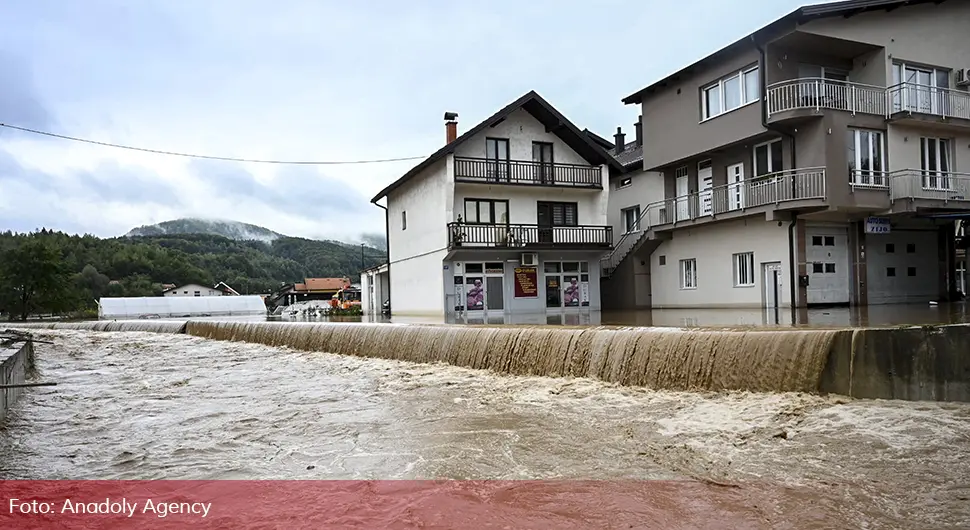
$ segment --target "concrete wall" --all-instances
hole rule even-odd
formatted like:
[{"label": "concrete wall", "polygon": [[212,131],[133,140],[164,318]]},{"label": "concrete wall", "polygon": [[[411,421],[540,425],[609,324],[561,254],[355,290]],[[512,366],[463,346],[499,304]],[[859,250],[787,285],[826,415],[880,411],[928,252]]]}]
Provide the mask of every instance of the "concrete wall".
[{"label": "concrete wall", "polygon": [[464,207],[464,199],[488,199],[509,200],[509,223],[537,224],[537,203],[541,201],[562,202],[576,202],[578,211],[578,224],[583,225],[606,226],[608,222],[607,209],[604,199],[608,199],[608,191],[589,190],[547,187],[541,187],[456,183],[455,189],[453,221],[457,221],[458,214],[465,220]]},{"label": "concrete wall", "polygon": [[[443,315],[442,259],[446,254],[447,242],[447,223],[451,218],[448,214],[454,202],[454,181],[448,176],[453,174],[453,157],[449,155],[389,194],[387,200],[389,220],[389,234],[392,310],[394,315]],[[402,213],[406,215],[406,228],[402,221]]]},{"label": "concrete wall", "polygon": [[509,140],[510,160],[533,161],[532,146],[532,141],[547,142],[553,143],[553,163],[558,163],[588,165],[589,163],[574,151],[556,135],[545,130],[545,126],[523,109],[518,109],[510,114],[504,121],[466,140],[456,149],[454,156],[461,157],[486,158],[486,138],[505,138]]},{"label": "concrete wall", "polygon": [[970,402],[970,337],[970,325],[962,324],[953,326],[873,329],[857,329],[841,334],[830,354],[819,384],[819,390],[859,398]]},{"label": "concrete wall", "polygon": [[[779,262],[782,270],[781,307],[790,306],[788,223],[768,222],[762,217],[752,217],[735,221],[727,221],[673,232],[671,240],[662,242],[650,257],[652,302],[654,308],[701,307],[763,307],[763,292],[762,263]],[[750,287],[734,287],[733,253],[754,252],[755,266],[755,285]],[[697,273],[697,289],[680,289],[680,259],[696,259]],[[665,265],[660,265],[661,256],[665,259]]]},{"label": "concrete wall", "polygon": [[[945,2],[939,5],[927,4],[904,7],[889,12],[877,11],[859,14],[849,18],[834,17],[810,21],[800,26],[799,31],[866,43],[884,47],[886,58],[954,69],[968,68],[966,34],[970,19],[970,2]],[[892,84],[891,60],[885,60],[883,78],[888,84]],[[872,81],[879,81],[875,75],[871,74],[864,77]]]},{"label": "concrete wall", "polygon": [[[612,226],[615,240],[621,237],[625,230],[624,221],[620,211],[635,206],[640,206],[641,213],[645,211],[647,206],[653,203],[661,201],[665,198],[664,176],[662,172],[646,171],[639,171],[612,178],[610,185],[611,189],[608,212],[608,224]],[[627,178],[631,179],[631,183],[627,186],[622,188],[618,187],[621,181]]]},{"label": "concrete wall", "polygon": [[[945,130],[930,128],[919,128],[912,126],[896,124],[890,124],[888,138],[889,162],[891,170],[912,169],[921,169],[921,137],[934,137],[949,138],[953,157],[951,170],[957,172],[970,173],[970,133],[959,134],[953,130]],[[967,61],[970,68],[970,56]]]},{"label": "concrete wall", "polygon": [[[11,347],[0,346],[0,384],[5,385],[24,383],[33,361],[33,343],[18,343]],[[0,389],[0,424],[4,421],[10,409],[25,390],[24,388],[15,388],[13,389]]]},{"label": "concrete wall", "polygon": [[644,100],[641,106],[644,131],[644,168],[650,170],[672,163],[695,154],[739,141],[764,132],[761,122],[761,99],[755,102],[708,120],[702,118],[701,89],[730,73],[758,64],[759,53],[752,43],[749,49],[711,67],[700,69],[671,84],[668,88]]}]

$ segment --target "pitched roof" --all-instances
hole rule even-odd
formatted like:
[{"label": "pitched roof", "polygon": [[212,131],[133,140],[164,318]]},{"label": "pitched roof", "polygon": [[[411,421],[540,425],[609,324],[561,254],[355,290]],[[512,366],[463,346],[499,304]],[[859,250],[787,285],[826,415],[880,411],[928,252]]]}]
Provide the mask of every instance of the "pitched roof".
[{"label": "pitched roof", "polygon": [[306,278],[304,285],[305,290],[310,291],[334,291],[345,288],[346,286],[350,285],[350,280],[347,278]]},{"label": "pitched roof", "polygon": [[625,104],[638,104],[658,90],[701,67],[719,60],[726,56],[753,45],[754,42],[764,42],[765,38],[780,31],[784,31],[796,24],[800,24],[816,19],[838,16],[850,17],[863,12],[881,10],[890,11],[904,6],[928,3],[941,3],[946,0],[845,0],[843,1],[809,5],[801,7],[773,22],[721,49],[620,100]]},{"label": "pitched roof", "polygon": [[622,149],[617,150],[615,144],[596,134],[588,129],[582,131],[591,138],[596,143],[603,147],[618,163],[624,167],[624,172],[626,172],[637,169],[642,166],[643,154],[643,147],[637,145],[636,141],[626,142]]},{"label": "pitched roof", "polygon": [[457,147],[492,125],[498,124],[515,111],[521,108],[530,114],[558,136],[581,157],[594,164],[606,164],[621,172],[623,167],[598,144],[585,134],[534,91],[530,91],[441,148],[378,193],[370,202],[375,203],[425,169],[444,158],[448,154],[454,152]]}]

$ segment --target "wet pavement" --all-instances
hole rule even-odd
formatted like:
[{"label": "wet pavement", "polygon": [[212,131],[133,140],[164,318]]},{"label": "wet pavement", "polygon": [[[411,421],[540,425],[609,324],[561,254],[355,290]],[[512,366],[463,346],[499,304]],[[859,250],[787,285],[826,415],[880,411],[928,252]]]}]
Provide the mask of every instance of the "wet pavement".
[{"label": "wet pavement", "polygon": [[36,332],[56,345],[36,345],[42,379],[59,382],[57,387],[31,389],[17,405],[0,433],[0,479],[385,479],[639,479],[679,481],[710,486],[691,492],[730,528],[735,515],[756,510],[762,527],[821,528],[949,528],[970,526],[970,405],[860,400],[795,394],[709,393],[664,392],[614,386],[588,380],[504,376],[459,368],[301,352],[252,344],[210,341],[185,335],[48,330]]}]

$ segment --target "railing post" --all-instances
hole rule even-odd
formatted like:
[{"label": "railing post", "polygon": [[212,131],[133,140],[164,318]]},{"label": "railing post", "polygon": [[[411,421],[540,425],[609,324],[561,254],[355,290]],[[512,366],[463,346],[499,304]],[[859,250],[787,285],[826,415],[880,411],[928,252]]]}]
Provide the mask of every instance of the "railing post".
[{"label": "railing post", "polygon": [[852,115],[856,115],[856,102],[857,94],[855,85],[850,86],[851,98],[851,109]]},{"label": "railing post", "polygon": [[821,95],[820,84],[817,79],[815,82],[815,101],[816,113],[820,112],[820,107]]}]

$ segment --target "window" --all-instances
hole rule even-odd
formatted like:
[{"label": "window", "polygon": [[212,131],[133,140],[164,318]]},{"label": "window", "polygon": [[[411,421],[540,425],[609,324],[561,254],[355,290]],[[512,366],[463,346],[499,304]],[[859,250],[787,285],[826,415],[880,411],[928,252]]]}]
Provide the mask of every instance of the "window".
[{"label": "window", "polygon": [[916,252],[916,245],[913,243],[908,243],[906,246],[906,252],[911,254]]},{"label": "window", "polygon": [[538,224],[541,226],[578,226],[578,203],[541,202],[537,202]]},{"label": "window", "polygon": [[659,265],[661,266],[665,266],[666,264],[666,257],[665,255],[661,255],[658,259],[659,259]]},{"label": "window", "polygon": [[886,247],[886,253],[893,253],[895,252],[895,248],[894,244],[890,243],[887,243],[885,249]]},{"label": "window", "polygon": [[822,263],[816,262],[817,263],[813,263],[813,273],[817,273],[818,274],[823,273],[824,269]]},{"label": "window", "polygon": [[472,224],[508,224],[509,220],[509,205],[507,200],[473,199],[465,199],[464,206],[464,222]]},{"label": "window", "polygon": [[681,289],[696,289],[697,285],[696,268],[696,259],[687,259],[683,260],[680,260],[680,275]]},{"label": "window", "polygon": [[201,296],[201,292],[199,291],[194,291],[194,295],[195,297],[199,297]]},{"label": "window", "polygon": [[536,164],[537,180],[546,183],[551,183],[554,177],[553,156],[553,144],[546,142],[533,142],[532,146],[533,160]]},{"label": "window", "polygon": [[895,277],[896,275],[896,271],[895,267],[887,267],[886,272],[887,277]]},{"label": "window", "polygon": [[620,189],[628,187],[633,184],[632,183],[632,177],[628,177],[620,180],[617,185],[617,189]]},{"label": "window", "polygon": [[822,246],[823,242],[823,240],[822,236],[812,236],[812,246]]},{"label": "window", "polygon": [[407,222],[406,211],[402,211],[402,230],[406,230],[407,226]]},{"label": "window", "polygon": [[814,262],[812,265],[812,272],[816,274],[834,274],[836,271],[836,264],[832,263]]},{"label": "window", "polygon": [[633,207],[624,209],[622,210],[622,214],[624,226],[624,232],[627,233],[635,232],[639,231],[640,209],[639,205]]},{"label": "window", "polygon": [[944,97],[945,89],[949,88],[950,70],[912,65],[899,62],[893,65],[893,85],[906,84],[891,91],[892,97],[893,112],[904,111],[932,114],[940,114],[946,111],[949,103],[948,98]]},{"label": "window", "polygon": [[915,277],[916,275],[916,268],[914,267],[908,267],[907,270],[907,275],[911,277]]},{"label": "window", "polygon": [[950,140],[945,138],[934,138],[922,137],[921,142],[921,166],[923,173],[923,188],[945,190],[950,188],[949,176],[951,157]]},{"label": "window", "polygon": [[834,236],[824,236],[824,246],[835,246],[835,240]]},{"label": "window", "polygon": [[825,263],[825,273],[830,274],[832,274],[836,272],[836,268],[835,263]]},{"label": "window", "polygon": [[783,170],[782,142],[780,138],[754,147],[754,173],[756,177]]},{"label": "window", "polygon": [[866,186],[888,186],[884,172],[886,170],[883,134],[881,131],[857,129],[851,129],[848,138],[848,159],[850,180],[851,184]]},{"label": "window", "polygon": [[753,252],[733,254],[734,268],[734,281],[735,287],[746,287],[755,285],[755,265]]},{"label": "window", "polygon": [[704,120],[712,118],[758,100],[760,96],[760,81],[758,68],[754,67],[733,73],[702,90],[702,116]]}]

